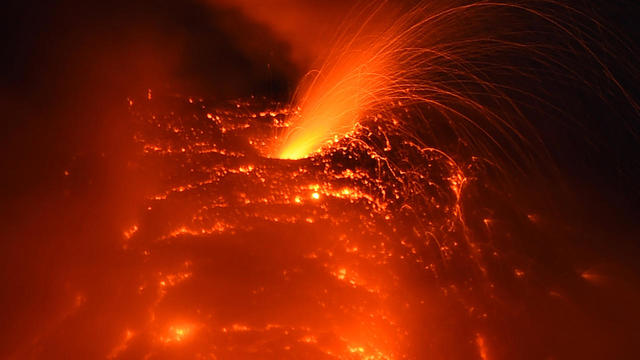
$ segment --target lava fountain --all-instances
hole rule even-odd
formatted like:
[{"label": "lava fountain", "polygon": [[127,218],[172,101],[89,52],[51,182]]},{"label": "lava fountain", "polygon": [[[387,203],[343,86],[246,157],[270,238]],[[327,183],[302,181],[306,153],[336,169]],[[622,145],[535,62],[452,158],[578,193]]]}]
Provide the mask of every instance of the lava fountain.
[{"label": "lava fountain", "polygon": [[[536,107],[534,116],[545,117],[572,118],[561,106],[555,106],[548,88],[522,87],[522,81],[543,82],[549,75],[564,82],[592,88],[592,79],[585,73],[594,72],[608,78],[623,96],[629,97],[616,81],[593,48],[591,27],[602,26],[596,19],[577,9],[556,1],[428,1],[407,7],[387,2],[376,2],[358,7],[347,18],[317,70],[311,71],[299,86],[292,101],[298,110],[290,120],[292,126],[282,134],[280,143],[270,153],[277,158],[296,159],[306,157],[349,132],[366,116],[372,115],[387,119],[397,119],[399,111],[411,107],[411,111],[426,119],[420,124],[410,124],[401,120],[398,126],[405,126],[408,133],[416,132],[411,126],[436,129],[425,142],[436,143],[449,133],[469,146],[474,154],[501,163],[505,161],[522,168],[532,158],[544,159],[544,148],[525,112]],[[594,66],[571,67],[579,59]],[[442,130],[429,124],[439,122]]]}]

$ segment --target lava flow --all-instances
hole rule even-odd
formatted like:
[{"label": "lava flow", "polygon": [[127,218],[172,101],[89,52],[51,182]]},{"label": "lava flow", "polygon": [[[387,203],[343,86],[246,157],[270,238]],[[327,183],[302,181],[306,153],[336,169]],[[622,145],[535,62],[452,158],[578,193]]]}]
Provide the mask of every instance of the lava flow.
[{"label": "lava flow", "polygon": [[[521,354],[521,347],[503,339],[515,328],[523,335],[526,349],[549,340],[536,339],[540,328],[523,329],[519,324],[541,316],[540,323],[552,322],[565,308],[564,292],[587,279],[566,264],[546,268],[544,258],[554,256],[551,250],[541,257],[533,250],[563,235],[550,235],[539,215],[524,212],[507,193],[487,183],[495,170],[476,159],[462,166],[442,151],[420,145],[397,126],[397,121],[375,116],[366,118],[350,133],[310,157],[298,160],[275,159],[267,156],[279,142],[274,135],[291,126],[296,110],[260,97],[222,104],[199,99],[157,95],[149,99],[129,101],[138,127],[135,138],[141,152],[135,166],[140,172],[157,174],[156,189],[141,206],[136,221],[122,232],[121,248],[131,264],[119,270],[130,280],[117,287],[137,316],[122,322],[121,339],[109,352],[110,359],[148,358],[245,359],[495,359]],[[575,273],[561,284],[551,280],[557,271]],[[551,351],[560,351],[550,342],[548,347],[531,353],[531,359]],[[520,302],[536,302],[525,315],[516,310]],[[397,115],[410,122],[411,112]],[[531,247],[531,254],[518,251],[522,247]]]},{"label": "lava flow", "polygon": [[[175,104],[171,114],[157,113],[153,101],[132,105],[145,129],[136,136],[144,152],[140,165],[163,168],[161,190],[149,198],[137,222],[124,232],[123,248],[144,264],[136,292],[148,300],[146,319],[122,332],[127,345],[114,349],[113,358],[148,356],[159,358],[173,354],[219,358],[400,359],[439,353],[480,354],[477,343],[484,336],[472,327],[462,333],[448,333],[443,329],[480,321],[487,313],[471,299],[490,288],[478,263],[479,250],[469,243],[462,220],[460,197],[467,178],[461,168],[450,158],[437,150],[420,147],[393,131],[393,124],[374,118],[365,126],[319,155],[299,161],[272,159],[261,155],[275,142],[271,135],[289,124],[285,121],[290,110],[263,100],[240,101],[221,109],[212,109],[200,100],[163,98],[163,104]],[[445,270],[454,265],[455,273]]]}]

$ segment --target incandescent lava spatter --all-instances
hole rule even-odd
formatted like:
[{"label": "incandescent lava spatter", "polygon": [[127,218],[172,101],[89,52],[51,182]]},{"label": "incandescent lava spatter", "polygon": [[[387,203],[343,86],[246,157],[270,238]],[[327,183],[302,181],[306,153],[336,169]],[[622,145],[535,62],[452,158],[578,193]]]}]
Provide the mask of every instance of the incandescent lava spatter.
[{"label": "incandescent lava spatter", "polygon": [[123,343],[110,354],[115,360],[144,356],[153,359],[184,357],[220,359],[406,359],[427,356],[479,356],[485,344],[477,326],[485,315],[480,304],[471,301],[488,288],[477,251],[468,240],[461,214],[460,197],[466,178],[462,169],[444,153],[417,145],[374,116],[352,133],[312,157],[300,160],[281,160],[262,156],[286,122],[287,108],[254,99],[212,109],[199,99],[163,98],[164,110],[153,100],[132,104],[141,128],[136,137],[144,154],[139,158],[141,168],[157,172],[159,192],[149,198],[136,223],[126,232],[122,249],[140,260],[138,295],[147,299],[145,316],[126,330]]},{"label": "incandescent lava spatter", "polygon": [[[148,196],[122,237],[120,279],[113,293],[121,294],[113,305],[119,313],[112,326],[121,328],[118,342],[107,352],[110,359],[500,359],[544,343],[541,328],[520,325],[544,315],[551,324],[555,312],[563,311],[561,286],[551,292],[553,273],[569,269],[555,265],[548,269],[537,267],[535,249],[545,245],[535,230],[539,219],[516,209],[508,192],[491,182],[490,170],[472,159],[462,166],[442,151],[424,146],[395,120],[372,115],[344,138],[337,138],[311,157],[298,160],[286,160],[267,157],[295,110],[258,98],[221,104],[192,98],[156,97],[130,102],[137,129],[134,140],[139,144],[139,156],[130,163],[149,179]],[[534,358],[553,351],[554,347],[542,347],[521,358]],[[514,331],[523,334],[523,340],[508,339]],[[552,256],[553,251],[545,251],[541,257]]]}]

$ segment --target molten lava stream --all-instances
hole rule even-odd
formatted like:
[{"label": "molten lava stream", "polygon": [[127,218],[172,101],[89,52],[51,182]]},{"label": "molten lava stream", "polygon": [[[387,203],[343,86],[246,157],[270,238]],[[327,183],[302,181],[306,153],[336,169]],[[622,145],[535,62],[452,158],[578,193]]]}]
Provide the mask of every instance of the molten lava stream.
[{"label": "molten lava stream", "polygon": [[[124,342],[111,352],[114,360],[148,355],[152,358],[174,357],[233,358],[384,359],[422,358],[430,354],[478,355],[481,335],[467,324],[482,321],[482,304],[473,301],[487,287],[481,270],[476,265],[476,256],[466,237],[460,214],[460,193],[466,176],[450,158],[435,150],[421,148],[393,131],[394,125],[374,117],[371,124],[318,155],[298,161],[270,159],[258,154],[269,148],[273,132],[286,124],[287,109],[255,99],[212,110],[202,101],[165,98],[132,105],[142,127],[137,137],[143,151],[139,166],[164,174],[159,191],[148,199],[137,222],[124,231],[123,250],[140,260],[139,283],[131,297],[144,306],[147,315],[123,331]],[[157,112],[156,100],[183,110],[185,115]]]}]

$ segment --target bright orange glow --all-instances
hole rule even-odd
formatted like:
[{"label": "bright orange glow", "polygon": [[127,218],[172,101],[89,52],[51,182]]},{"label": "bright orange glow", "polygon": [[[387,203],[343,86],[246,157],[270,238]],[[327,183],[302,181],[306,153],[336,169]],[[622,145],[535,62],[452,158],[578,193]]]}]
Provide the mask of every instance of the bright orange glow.
[{"label": "bright orange glow", "polygon": [[[535,199],[548,184],[526,184],[526,197],[503,181],[503,163],[491,157],[506,144],[522,150],[518,107],[487,74],[511,75],[516,65],[497,63],[495,53],[538,49],[509,42],[517,31],[529,31],[509,22],[504,39],[482,28],[503,26],[493,14],[533,16],[525,1],[509,3],[475,0],[432,0],[409,9],[402,8],[404,1],[376,1],[351,15],[318,70],[308,73],[289,104],[258,96],[227,101],[222,95],[210,100],[143,88],[134,101],[128,101],[132,119],[126,125],[130,142],[116,152],[110,150],[100,155],[63,148],[58,151],[71,159],[53,163],[55,180],[65,187],[50,197],[28,194],[39,210],[34,217],[68,207],[76,210],[56,221],[41,221],[43,232],[58,228],[62,235],[40,247],[40,232],[28,232],[34,243],[11,236],[7,246],[21,247],[10,275],[23,273],[31,279],[56,267],[52,282],[32,294],[37,299],[54,293],[57,298],[43,307],[60,310],[49,317],[35,300],[6,306],[32,313],[39,327],[11,330],[29,333],[8,358],[130,359],[349,360],[461,359],[500,360],[526,352],[533,358],[563,358],[575,325],[590,327],[575,343],[601,338],[600,320],[582,317],[592,309],[603,309],[598,298],[621,282],[607,264],[594,268],[591,251],[571,248],[568,240],[577,227],[557,221],[549,215],[569,211]],[[576,241],[587,243],[599,235],[618,236],[618,232],[590,234],[585,220]],[[99,174],[112,172],[123,180],[104,181]],[[20,268],[20,264],[33,258],[38,269]],[[27,192],[32,181],[17,190]],[[26,210],[11,202],[17,213]],[[237,49],[249,57],[250,49]],[[100,201],[107,205],[92,209]]]},{"label": "bright orange glow", "polygon": [[132,225],[128,230],[124,231],[123,236],[124,234],[125,239],[130,239],[138,230],[138,226],[136,225]]},{"label": "bright orange glow", "polygon": [[484,337],[482,335],[478,334],[477,333],[476,340],[476,345],[477,345],[480,357],[483,360],[488,360],[487,349]]},{"label": "bright orange glow", "polygon": [[373,31],[366,25],[367,21],[366,17],[364,26],[346,30],[341,39],[335,44],[326,61],[318,71],[309,73],[298,89],[294,102],[301,110],[291,119],[293,126],[284,134],[284,141],[275,152],[275,156],[284,159],[297,159],[306,157],[318,150],[324,145],[342,137],[348,132],[353,130],[355,125],[367,111],[371,111],[375,105],[393,99],[380,99],[381,89],[389,89],[392,85],[392,75],[395,71],[396,62],[391,51],[388,47],[393,40],[390,33],[379,33],[374,41],[356,36],[365,31]]},{"label": "bright orange glow", "polygon": [[185,324],[181,325],[170,325],[165,335],[160,337],[160,341],[166,344],[180,343],[189,338],[192,334],[194,330],[194,326],[189,324]]},{"label": "bright orange glow", "polygon": [[336,138],[340,138],[353,129],[355,124],[364,114],[376,99],[377,89],[388,88],[390,79],[386,75],[388,71],[394,71],[390,68],[389,59],[379,56],[380,49],[375,47],[364,50],[358,49],[349,50],[333,63],[325,66],[317,74],[309,75],[313,78],[299,90],[302,95],[297,101],[301,109],[297,119],[293,119],[293,127],[286,133],[284,143],[277,153],[277,157],[287,159],[298,159],[308,156]]}]

